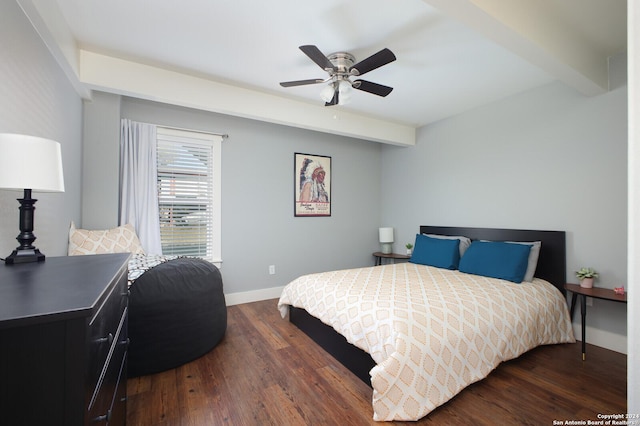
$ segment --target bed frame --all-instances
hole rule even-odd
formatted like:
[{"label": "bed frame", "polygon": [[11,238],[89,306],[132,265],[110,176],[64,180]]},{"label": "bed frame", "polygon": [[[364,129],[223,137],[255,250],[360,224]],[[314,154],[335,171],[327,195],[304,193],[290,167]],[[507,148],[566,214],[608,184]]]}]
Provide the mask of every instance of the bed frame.
[{"label": "bed frame", "polygon": [[[542,243],[535,276],[547,280],[559,289],[562,294],[566,294],[564,287],[566,280],[566,239],[564,231],[544,231],[486,228],[449,227],[429,226],[420,226],[420,233],[431,234],[465,236],[474,240],[484,239],[495,241],[541,241]],[[294,324],[319,345],[333,356],[364,382],[371,386],[369,372],[376,364],[368,353],[348,343],[346,339],[331,327],[325,324],[302,309],[290,306],[289,311],[290,322]]]}]

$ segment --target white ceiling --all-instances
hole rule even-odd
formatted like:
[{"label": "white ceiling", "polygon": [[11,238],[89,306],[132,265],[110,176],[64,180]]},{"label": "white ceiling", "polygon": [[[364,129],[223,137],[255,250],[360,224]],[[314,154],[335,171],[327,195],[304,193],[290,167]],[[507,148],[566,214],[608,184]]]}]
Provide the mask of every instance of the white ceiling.
[{"label": "white ceiling", "polygon": [[[327,0],[314,2],[295,0],[152,0],[17,0],[54,52],[58,51],[81,83],[92,87],[90,77],[83,78],[82,52],[94,53],[223,84],[228,90],[246,89],[273,100],[286,97],[290,110],[303,103],[379,119],[414,128],[559,79],[589,96],[606,91],[607,57],[626,51],[626,0]],[[326,77],[326,73],[297,48],[304,44],[314,44],[325,54],[340,51],[351,52],[359,61],[385,47],[393,51],[398,60],[365,75],[364,79],[393,87],[393,92],[385,98],[357,90],[349,105],[324,107],[319,95],[322,85],[282,88],[278,83],[283,81]],[[135,94],[135,88],[100,87],[107,90]]]}]

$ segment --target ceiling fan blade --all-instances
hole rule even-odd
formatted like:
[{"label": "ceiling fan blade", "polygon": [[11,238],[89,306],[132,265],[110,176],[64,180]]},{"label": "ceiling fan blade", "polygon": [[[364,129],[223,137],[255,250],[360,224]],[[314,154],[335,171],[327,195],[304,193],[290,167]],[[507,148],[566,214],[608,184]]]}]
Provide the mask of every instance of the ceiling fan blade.
[{"label": "ceiling fan blade", "polygon": [[326,55],[325,55],[314,45],[304,45],[299,47],[308,57],[324,70],[331,69],[335,69],[334,65],[330,62]]},{"label": "ceiling fan blade", "polygon": [[380,84],[358,79],[353,82],[353,88],[360,90],[380,96],[385,97],[390,94],[393,89],[392,87],[385,86]]},{"label": "ceiling fan blade", "polygon": [[354,75],[362,75],[380,67],[396,60],[395,56],[389,49],[385,48],[365,59],[352,66],[349,71]]},{"label": "ceiling fan blade", "polygon": [[291,87],[303,85],[307,85],[314,84],[322,83],[326,80],[322,79],[308,79],[306,80],[302,80],[292,81],[282,82],[279,84],[283,87]]},{"label": "ceiling fan blade", "polygon": [[326,102],[325,105],[325,106],[329,106],[338,105],[339,101],[339,91],[337,90],[335,90],[334,94],[330,102]]}]

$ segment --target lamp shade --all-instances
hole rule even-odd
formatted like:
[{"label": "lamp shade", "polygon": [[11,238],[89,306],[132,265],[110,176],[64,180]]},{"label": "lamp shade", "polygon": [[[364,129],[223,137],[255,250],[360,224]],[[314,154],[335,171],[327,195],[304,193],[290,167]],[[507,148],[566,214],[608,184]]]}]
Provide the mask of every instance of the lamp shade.
[{"label": "lamp shade", "polygon": [[381,227],[383,228],[379,228],[379,242],[382,243],[393,243],[394,241],[394,235],[393,228],[391,227]]},{"label": "lamp shade", "polygon": [[333,83],[330,83],[324,87],[320,94],[320,98],[327,103],[332,101],[335,92],[335,88]]},{"label": "lamp shade", "polygon": [[338,83],[339,99],[339,105],[345,105],[350,101],[353,91],[351,83],[347,80],[343,80]]},{"label": "lamp shade", "polygon": [[0,134],[0,188],[21,190],[26,189],[43,192],[64,192],[64,183],[60,143],[55,141],[38,137],[15,134]]}]

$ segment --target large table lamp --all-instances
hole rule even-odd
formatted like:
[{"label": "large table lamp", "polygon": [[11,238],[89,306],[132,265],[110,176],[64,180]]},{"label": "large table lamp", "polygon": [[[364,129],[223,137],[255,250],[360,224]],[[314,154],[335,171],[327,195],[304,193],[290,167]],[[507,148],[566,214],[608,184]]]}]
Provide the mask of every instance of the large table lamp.
[{"label": "large table lamp", "polygon": [[61,151],[60,144],[55,141],[38,137],[14,134],[0,134],[0,188],[24,191],[23,198],[17,199],[20,204],[19,225],[20,233],[16,239],[21,244],[4,260],[8,264],[12,264],[45,261],[45,255],[32,245],[36,238],[33,232],[34,226],[34,205],[37,200],[31,197],[32,191],[41,192],[64,192],[64,184]]}]

